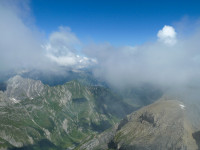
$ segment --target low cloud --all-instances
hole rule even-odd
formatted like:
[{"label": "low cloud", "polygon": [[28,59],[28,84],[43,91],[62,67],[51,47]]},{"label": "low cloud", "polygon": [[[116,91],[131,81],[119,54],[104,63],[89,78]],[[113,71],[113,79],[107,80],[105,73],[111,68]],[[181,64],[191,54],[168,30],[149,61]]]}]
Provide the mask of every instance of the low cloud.
[{"label": "low cloud", "polygon": [[160,86],[168,87],[183,86],[200,86],[200,81],[199,77],[200,73],[199,66],[200,68],[200,52],[199,50],[200,44],[198,40],[200,35],[200,31],[195,33],[189,37],[185,38],[176,39],[176,33],[173,27],[168,26],[164,26],[161,30],[158,31],[158,41],[152,43],[148,43],[138,46],[133,47],[129,46],[121,47],[115,47],[109,44],[96,45],[94,44],[87,47],[84,51],[88,56],[96,58],[99,63],[97,67],[93,70],[95,75],[102,78],[108,82],[116,87],[121,87],[129,85],[135,85],[143,83],[149,83],[156,84]]},{"label": "low cloud", "polygon": [[64,66],[66,68],[71,68],[75,69],[84,68],[96,63],[96,59],[89,58],[81,53],[80,46],[81,48],[81,43],[75,34],[67,27],[59,27],[57,31],[52,32],[46,42],[43,36],[34,24],[34,18],[31,13],[29,6],[29,1],[25,1],[21,0],[17,1],[11,0],[2,0],[0,3],[0,21],[1,19],[0,28],[0,76],[7,73],[12,72],[20,72],[26,70],[36,70],[45,72],[62,72]]},{"label": "low cloud", "polygon": [[[40,45],[40,36],[39,32],[33,27],[33,25],[29,23],[31,22],[29,18],[21,14],[28,14],[30,13],[28,7],[28,1],[17,1],[19,2],[14,1],[14,2],[9,0],[7,1],[2,0],[1,2],[0,0],[0,21],[1,19],[0,28],[0,63],[0,72],[4,71],[22,68],[33,67],[37,67],[42,66],[43,62],[42,51]],[[37,61],[40,60],[42,61]]]},{"label": "low cloud", "polygon": [[89,58],[85,56],[78,54],[78,52],[77,48],[80,47],[80,42],[79,40],[74,33],[72,33],[70,28],[66,27],[59,27],[59,30],[51,34],[48,41],[46,45],[43,46],[43,47],[46,51],[46,55],[50,60],[54,62],[60,66],[69,67],[73,67],[77,69],[87,67],[96,63],[96,60],[94,59]]}]

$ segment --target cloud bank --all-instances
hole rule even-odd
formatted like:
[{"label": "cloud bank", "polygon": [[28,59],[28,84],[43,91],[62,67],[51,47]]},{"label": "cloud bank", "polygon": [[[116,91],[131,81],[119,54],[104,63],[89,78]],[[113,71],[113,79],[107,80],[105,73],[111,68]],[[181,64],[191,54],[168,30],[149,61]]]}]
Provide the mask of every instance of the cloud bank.
[{"label": "cloud bank", "polygon": [[93,70],[95,75],[104,79],[108,82],[116,87],[131,85],[135,85],[143,83],[151,83],[167,87],[192,85],[199,86],[200,81],[199,77],[200,73],[199,66],[200,68],[200,44],[198,40],[200,35],[200,32],[197,32],[190,36],[191,37],[177,39],[175,29],[170,26],[165,26],[160,30],[158,32],[158,40],[152,43],[147,43],[139,46],[131,47],[115,47],[109,44],[97,45],[93,44],[85,48],[85,52],[88,56],[96,58],[99,63],[97,67]]}]

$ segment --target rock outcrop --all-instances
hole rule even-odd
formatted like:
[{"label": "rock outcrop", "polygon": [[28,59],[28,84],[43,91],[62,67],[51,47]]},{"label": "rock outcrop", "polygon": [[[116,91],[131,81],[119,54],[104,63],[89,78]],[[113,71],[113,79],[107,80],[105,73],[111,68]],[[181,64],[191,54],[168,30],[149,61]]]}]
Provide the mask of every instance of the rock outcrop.
[{"label": "rock outcrop", "polygon": [[[111,140],[106,142],[105,141],[100,143],[98,139],[99,146],[93,147],[93,149],[99,149],[100,145],[104,145],[106,143],[109,149],[124,150],[198,150],[200,136],[199,132],[194,132],[192,126],[188,120],[186,116],[186,108],[183,103],[176,100],[161,100],[142,108],[138,111],[134,112],[123,119],[116,129],[113,132],[112,130],[113,136]],[[87,144],[85,144],[84,147],[89,150],[92,148],[87,148]]]},{"label": "rock outcrop", "polygon": [[113,142],[113,148],[124,150],[165,150],[194,150],[198,148],[192,135],[193,131],[191,126],[185,116],[185,106],[181,102],[174,100],[168,100],[166,101],[160,101],[156,102],[137,111],[129,115],[126,120],[129,120],[124,124],[122,120],[123,125],[119,125],[120,128],[117,130],[112,142]]}]

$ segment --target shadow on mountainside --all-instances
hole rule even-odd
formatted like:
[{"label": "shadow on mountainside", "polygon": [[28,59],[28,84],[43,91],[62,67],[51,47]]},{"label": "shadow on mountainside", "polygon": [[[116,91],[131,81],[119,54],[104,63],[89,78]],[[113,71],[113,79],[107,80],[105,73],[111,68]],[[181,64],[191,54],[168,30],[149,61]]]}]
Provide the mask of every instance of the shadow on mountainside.
[{"label": "shadow on mountainside", "polygon": [[192,135],[195,140],[198,147],[198,150],[200,150],[200,131],[196,132],[195,131]]}]

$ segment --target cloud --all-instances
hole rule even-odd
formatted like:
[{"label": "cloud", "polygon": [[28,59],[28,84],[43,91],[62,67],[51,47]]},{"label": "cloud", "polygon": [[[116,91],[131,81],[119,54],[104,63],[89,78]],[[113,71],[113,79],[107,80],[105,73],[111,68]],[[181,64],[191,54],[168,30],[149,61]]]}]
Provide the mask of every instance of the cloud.
[{"label": "cloud", "polygon": [[[171,40],[167,40],[171,42],[169,48],[169,43],[163,44],[162,42],[158,41],[152,43],[148,43],[138,46],[133,47],[129,46],[119,47],[115,47],[109,44],[105,44],[97,45],[93,44],[85,48],[84,51],[88,56],[96,58],[98,62],[98,65],[93,71],[95,75],[102,78],[108,82],[112,85],[116,87],[122,87],[130,85],[135,85],[145,83],[150,83],[165,87],[186,86],[192,85],[199,86],[200,84],[200,78],[199,80],[200,70],[198,69],[200,66],[200,52],[199,50],[200,44],[198,41],[200,34],[200,32],[196,32],[196,33],[189,37],[179,39],[177,43],[173,45]],[[159,31],[159,36],[164,38],[176,39],[176,35],[172,27],[169,28],[165,26],[162,30]]]},{"label": "cloud", "polygon": [[40,46],[41,41],[41,36],[39,32],[37,30],[31,23],[30,19],[29,18],[30,15],[26,16],[21,14],[29,14],[30,12],[28,8],[28,1],[9,1],[11,0],[6,1],[2,0],[1,2],[0,0],[0,21],[1,19],[0,28],[0,72],[5,71],[12,70],[16,70],[20,68],[24,68],[31,67],[33,68],[43,66],[45,60],[44,59],[42,50]]},{"label": "cloud", "polygon": [[75,34],[67,27],[59,27],[58,31],[53,31],[46,42],[43,36],[37,28],[34,23],[34,18],[31,13],[31,10],[29,6],[29,1],[25,1],[21,0],[17,1],[11,0],[2,0],[0,3],[0,21],[1,19],[0,28],[0,76],[6,73],[11,72],[19,72],[25,70],[37,70],[45,72],[62,72],[63,66],[67,68],[82,68],[90,66],[95,63],[96,63],[96,59],[89,58],[81,53],[81,43]]},{"label": "cloud", "polygon": [[157,36],[159,40],[160,41],[164,43],[169,45],[173,45],[175,44],[177,40],[176,38],[176,34],[175,29],[171,26],[165,25],[162,29],[158,31]]},{"label": "cloud", "polygon": [[79,40],[74,33],[72,33],[70,28],[68,27],[59,27],[59,30],[54,32],[50,35],[49,39],[46,45],[43,46],[44,49],[45,47],[46,52],[46,56],[52,61],[59,65],[60,66],[71,67],[78,68],[82,68],[87,67],[96,63],[96,60],[82,55],[83,54],[78,54],[77,46],[78,47],[80,47],[80,42]]},{"label": "cloud", "polygon": [[131,46],[116,47],[107,43],[105,44],[91,44],[87,46],[83,46],[77,36],[67,27],[59,27],[57,31],[52,32],[45,43],[43,38],[35,26],[31,21],[26,22],[26,13],[30,14],[28,18],[30,18],[31,14],[28,3],[21,1],[17,4],[13,1],[0,1],[0,53],[0,73],[3,74],[4,72],[12,70],[35,69],[46,71],[53,71],[61,74],[63,68],[77,69],[84,68],[92,68],[95,75],[105,80],[114,86],[119,87],[144,83],[148,82],[164,86],[185,85],[200,86],[200,73],[199,69],[200,65],[200,54],[199,49],[200,45],[199,41],[200,37],[200,30],[196,29],[194,34],[190,34],[190,36],[177,39],[177,34],[173,26],[165,26],[157,32],[158,40],[152,43],[146,43],[135,47]]}]

